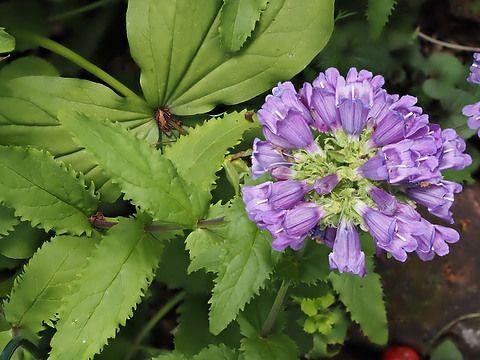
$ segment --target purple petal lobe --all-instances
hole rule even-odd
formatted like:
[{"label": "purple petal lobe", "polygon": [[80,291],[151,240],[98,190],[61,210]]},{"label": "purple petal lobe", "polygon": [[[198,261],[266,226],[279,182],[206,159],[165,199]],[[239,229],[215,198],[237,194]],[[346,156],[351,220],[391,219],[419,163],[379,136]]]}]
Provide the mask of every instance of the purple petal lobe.
[{"label": "purple petal lobe", "polygon": [[476,84],[480,84],[480,53],[475,53],[473,56],[474,60],[472,65],[470,68],[470,74],[468,78],[466,79],[471,83]]},{"label": "purple petal lobe", "polygon": [[302,181],[290,180],[280,181],[272,184],[271,187],[270,195],[268,199],[269,202],[275,210],[280,210],[289,209],[293,207],[302,200],[307,193],[312,189],[306,182]]}]

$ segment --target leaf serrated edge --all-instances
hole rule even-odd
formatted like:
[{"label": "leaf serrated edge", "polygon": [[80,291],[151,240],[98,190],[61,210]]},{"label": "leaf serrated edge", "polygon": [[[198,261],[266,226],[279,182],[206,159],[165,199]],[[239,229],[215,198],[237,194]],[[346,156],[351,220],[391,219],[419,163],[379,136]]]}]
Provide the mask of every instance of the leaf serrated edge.
[{"label": "leaf serrated edge", "polygon": [[[32,147],[33,146],[20,146],[12,145],[6,146],[0,145],[0,148],[5,148],[14,151],[24,151],[28,153],[38,153],[50,160],[57,165],[59,169],[69,176],[73,178],[88,194],[92,196],[92,200],[96,200],[98,206],[99,196],[95,191],[93,181],[89,187],[86,182],[85,177],[81,172],[77,171],[72,167],[62,162],[56,160],[52,154],[45,150]],[[32,227],[39,227],[47,232],[54,230],[57,235],[72,234],[70,235],[80,236],[84,234],[91,237],[92,229],[84,229],[80,231],[68,229],[60,229],[55,225],[43,222],[39,217],[28,218],[19,213],[13,206],[5,205],[14,210],[14,215],[22,221],[30,223]],[[93,216],[94,209],[85,209],[85,211],[91,211]]]}]

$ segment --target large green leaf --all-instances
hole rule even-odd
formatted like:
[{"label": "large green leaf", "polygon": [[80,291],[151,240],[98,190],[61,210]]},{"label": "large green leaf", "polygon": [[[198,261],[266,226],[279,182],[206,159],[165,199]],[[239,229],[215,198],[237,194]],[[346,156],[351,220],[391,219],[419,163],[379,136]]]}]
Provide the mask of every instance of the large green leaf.
[{"label": "large green leaf", "polygon": [[0,239],[0,254],[11,259],[29,259],[46,238],[46,234],[41,230],[36,228],[32,228],[28,222],[22,222],[14,228],[16,229],[6,236]]},{"label": "large green leaf", "polygon": [[350,313],[351,319],[359,324],[363,332],[372,342],[383,346],[388,340],[388,328],[385,304],[383,298],[383,290],[379,274],[373,273],[373,267],[370,261],[369,269],[369,273],[364,277],[346,273],[340,274],[332,272],[330,278],[333,288],[338,294],[342,302]]},{"label": "large green leaf", "polygon": [[145,223],[137,219],[129,219],[123,218],[111,229],[92,253],[87,265],[80,277],[75,283],[70,296],[65,300],[65,304],[60,313],[60,320],[56,326],[57,330],[51,342],[52,348],[50,359],[84,359],[91,358],[102,349],[108,339],[114,337],[120,325],[125,325],[126,320],[132,316],[133,310],[140,301],[143,294],[152,279],[163,249],[163,240],[144,231]]},{"label": "large green leaf", "polygon": [[210,198],[210,192],[216,177],[215,173],[221,168],[227,150],[237,144],[241,139],[244,132],[257,125],[245,119],[245,112],[239,113],[235,112],[226,115],[221,118],[214,118],[190,130],[188,136],[183,136],[173,145],[166,150],[165,156],[172,161],[178,171],[179,175],[183,177],[202,199],[204,207],[208,205]]},{"label": "large green leaf", "polygon": [[252,33],[256,24],[260,18],[262,12],[267,6],[268,0],[224,0],[224,4],[221,11],[219,32],[222,38],[222,42],[226,49],[232,52],[240,50],[247,39]]},{"label": "large green leaf", "polygon": [[217,260],[220,264],[211,299],[210,320],[210,329],[213,334],[219,334],[229,323],[235,319],[238,313],[265,285],[266,280],[270,277],[278,257],[276,253],[272,250],[270,238],[266,233],[261,231],[248,219],[242,199],[237,197],[225,214],[225,219],[227,223],[223,229],[216,230],[225,239],[222,245],[226,250],[226,254],[221,259]]},{"label": "large green leaf", "polygon": [[272,0],[262,15],[249,43],[237,54],[229,54],[223,47],[219,33],[221,0],[196,1],[184,0],[130,0],[127,15],[127,30],[131,54],[142,70],[141,85],[148,103],[154,107],[169,107],[175,114],[184,115],[207,112],[219,104],[235,104],[249,99],[269,89],[279,81],[289,79],[303,69],[327,43],[333,28],[333,0],[312,0],[306,3],[295,0]]},{"label": "large green leaf", "polygon": [[61,123],[74,135],[75,140],[97,158],[102,168],[121,189],[129,200],[146,211],[155,219],[189,226],[193,226],[202,211],[194,200],[198,198],[194,194],[189,196],[185,182],[178,174],[171,161],[164,157],[153,147],[136,137],[134,133],[126,130],[117,124],[98,120],[77,112],[67,111],[60,114]]},{"label": "large green leaf", "polygon": [[0,205],[0,238],[6,235],[14,229],[14,228],[20,221],[14,214],[13,210],[2,205]]},{"label": "large green leaf", "polygon": [[49,242],[45,243],[24,268],[23,272],[17,279],[9,299],[4,308],[6,319],[14,326],[28,329],[33,332],[37,332],[43,329],[43,322],[47,322],[54,318],[70,291],[70,285],[86,264],[87,258],[94,247],[96,242],[95,238],[66,236],[57,236]]},{"label": "large green leaf", "polygon": [[4,28],[0,27],[0,53],[5,53],[13,51],[15,47],[15,38],[6,32]]},{"label": "large green leaf", "polygon": [[245,359],[252,360],[294,360],[299,359],[299,351],[292,339],[285,335],[280,334],[276,334],[264,339],[260,337],[254,338],[243,338],[241,345],[241,350]]},{"label": "large green leaf", "polygon": [[120,122],[124,127],[132,129],[136,136],[143,139],[152,144],[158,140],[158,128],[152,117],[152,112],[146,104],[140,100],[122,98],[105,86],[92,82],[84,80],[42,76],[16,78],[6,83],[0,83],[0,145],[29,145],[49,151],[58,159],[73,166],[77,170],[85,174],[88,181],[93,180],[97,188],[106,200],[114,200],[118,195],[118,191],[103,173],[92,156],[88,154],[73,141],[69,133],[59,124],[57,117],[59,110],[64,108],[80,111],[86,114],[97,118]]},{"label": "large green leaf", "polygon": [[17,59],[7,64],[0,69],[0,82],[4,82],[18,77],[29,76],[53,76],[51,77],[59,76],[59,72],[55,67],[45,60],[41,58],[33,56],[26,56]]},{"label": "large green leaf", "polygon": [[187,356],[181,353],[176,351],[164,354],[154,358],[153,360],[185,360],[189,359],[194,360],[238,360],[238,355],[235,350],[229,348],[223,344],[218,345],[211,345],[203,349],[197,354],[193,356]]},{"label": "large green leaf", "polygon": [[15,210],[15,215],[31,222],[33,226],[38,226],[48,231],[53,229],[58,233],[69,233],[78,235],[91,232],[91,226],[88,217],[95,213],[98,205],[98,201],[93,192],[93,188],[87,189],[83,177],[55,161],[51,155],[43,151],[31,148],[11,147],[0,146],[0,201]]}]

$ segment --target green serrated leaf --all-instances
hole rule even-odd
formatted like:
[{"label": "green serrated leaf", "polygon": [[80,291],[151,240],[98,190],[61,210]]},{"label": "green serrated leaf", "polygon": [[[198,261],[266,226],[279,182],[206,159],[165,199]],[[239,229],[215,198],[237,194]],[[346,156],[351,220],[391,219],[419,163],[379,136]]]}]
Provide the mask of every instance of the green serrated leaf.
[{"label": "green serrated leaf", "polygon": [[54,230],[58,233],[69,233],[77,235],[91,232],[91,226],[88,217],[95,213],[98,205],[98,200],[94,194],[93,188],[87,189],[84,179],[71,169],[67,168],[55,161],[51,155],[45,152],[31,148],[10,147],[0,146],[0,171],[2,175],[0,179],[0,200],[9,207],[15,209],[15,215],[47,231]]},{"label": "green serrated leaf", "polygon": [[217,334],[221,331],[231,322],[250,300],[254,296],[262,289],[269,278],[278,259],[278,255],[271,247],[271,241],[268,235],[260,230],[249,220],[245,210],[245,206],[242,199],[237,197],[225,214],[225,219],[227,223],[223,229],[218,231],[225,239],[223,245],[226,250],[226,254],[221,260],[221,264],[212,294],[210,314],[210,329],[213,334]]},{"label": "green serrated leaf", "polygon": [[25,267],[22,274],[17,278],[9,299],[4,305],[5,316],[9,323],[16,327],[28,329],[35,333],[43,329],[43,322],[47,322],[54,318],[70,291],[70,285],[87,263],[87,258],[97,242],[96,238],[65,236],[57,236],[50,241],[45,243],[36,253]]},{"label": "green serrated leaf", "polygon": [[46,234],[41,230],[36,228],[32,228],[28,222],[22,222],[14,228],[16,229],[6,236],[0,239],[0,254],[12,259],[26,259],[31,257],[36,250],[46,238]]},{"label": "green serrated leaf", "polygon": [[[52,350],[49,359],[82,359],[91,358],[102,349],[108,339],[114,337],[120,325],[125,325],[126,320],[132,316],[132,311],[140,301],[144,292],[153,278],[154,270],[158,264],[164,246],[162,239],[144,231],[145,224],[142,220],[121,218],[118,224],[106,234],[92,253],[87,265],[78,280],[74,283],[74,287],[60,312],[60,319],[56,326],[57,330],[51,342]],[[163,239],[171,235],[164,233]]]},{"label": "green serrated leaf", "polygon": [[236,347],[240,340],[240,333],[237,325],[233,323],[217,336],[215,336],[209,332],[208,313],[208,298],[189,294],[183,303],[179,306],[178,310],[179,316],[178,321],[179,325],[175,331],[175,350],[185,354],[191,356],[197,353],[202,349],[206,347],[210,344],[218,344],[223,343],[232,347]]},{"label": "green serrated leaf", "polygon": [[11,209],[0,204],[0,238],[6,235],[13,230],[16,225],[19,224],[20,220],[14,215],[14,211]]},{"label": "green serrated leaf", "polygon": [[136,136],[153,144],[158,141],[158,127],[152,117],[152,110],[141,100],[120,97],[110,89],[100,84],[84,80],[44,76],[26,76],[11,80],[6,83],[0,82],[0,145],[27,145],[46,150],[55,156],[59,160],[67,164],[71,164],[75,169],[85,174],[87,181],[94,181],[97,189],[102,195],[102,200],[109,201],[114,201],[120,194],[117,187],[112,184],[99,168],[94,157],[88,154],[73,141],[68,131],[61,126],[57,119],[59,109],[69,109],[79,111],[102,120],[119,121],[125,128],[132,128]]},{"label": "green serrated leaf", "polygon": [[211,359],[220,360],[238,360],[238,355],[234,349],[230,349],[221,343],[220,345],[212,345],[201,351],[200,353],[193,357],[193,360],[213,360]]},{"label": "green serrated leaf", "polygon": [[203,208],[207,206],[211,197],[210,192],[215,181],[216,177],[215,173],[221,168],[225,155],[229,149],[237,144],[241,139],[244,132],[258,125],[245,119],[245,112],[235,113],[225,115],[221,118],[212,119],[190,130],[188,136],[183,136],[173,145],[166,149],[165,156],[172,161],[178,172],[195,191],[201,198]]},{"label": "green serrated leaf", "polygon": [[15,38],[9,34],[5,31],[5,28],[1,27],[0,28],[0,53],[5,53],[13,51],[15,48]]},{"label": "green serrated leaf", "polygon": [[279,81],[289,79],[303,69],[327,43],[333,28],[333,0],[312,0],[306,4],[293,0],[281,0],[273,2],[264,11],[248,45],[234,56],[227,53],[218,32],[222,0],[215,0],[204,2],[184,0],[130,0],[127,15],[127,32],[132,55],[142,72],[140,83],[148,103],[153,107],[168,107],[177,115],[187,115],[207,112],[219,104],[236,104],[247,100],[269,89]]},{"label": "green serrated leaf", "polygon": [[[339,274],[332,272],[329,277],[335,291],[349,312],[352,320],[359,324],[364,334],[375,344],[384,345],[388,340],[388,328],[385,304],[383,298],[383,289],[379,275],[370,270],[364,278],[348,273]],[[367,267],[371,268],[371,264]]]},{"label": "green serrated leaf", "polygon": [[33,56],[26,56],[14,60],[6,65],[0,69],[0,81],[3,82],[19,77],[28,76],[59,76],[59,72],[55,67],[45,60],[41,58]]},{"label": "green serrated leaf", "polygon": [[367,19],[369,23],[370,27],[370,32],[373,38],[378,38],[388,21],[396,4],[396,0],[368,0]]},{"label": "green serrated leaf", "polygon": [[222,43],[228,51],[235,52],[241,49],[246,41],[251,36],[256,24],[259,20],[262,13],[265,9],[268,3],[268,0],[224,0],[224,3],[220,13],[220,22],[219,31],[222,38]]},{"label": "green serrated leaf", "polygon": [[[226,250],[223,244],[224,240],[223,228],[215,228],[211,229],[207,228],[199,228],[189,234],[185,242],[185,246],[189,253],[191,261],[187,271],[190,273],[203,269],[208,272],[218,273],[220,270],[221,259],[225,256]],[[228,205],[222,205],[220,202],[211,206],[208,214],[208,218],[212,218],[223,217],[228,208]]]},{"label": "green serrated leaf", "polygon": [[128,199],[151,215],[154,219],[189,226],[193,226],[203,210],[198,203],[198,199],[195,194],[187,193],[187,186],[182,178],[178,174],[171,161],[162,156],[156,149],[136,137],[134,133],[127,131],[118,124],[98,120],[77,112],[67,111],[61,112],[59,116],[64,127],[70,131],[76,141],[87,149],[87,151],[95,156],[106,174],[119,186]]},{"label": "green serrated leaf", "polygon": [[454,342],[450,339],[446,339],[433,350],[430,356],[430,360],[463,360],[463,356]]},{"label": "green serrated leaf", "polygon": [[243,354],[245,359],[252,360],[295,360],[299,358],[299,354],[297,346],[288,336],[281,334],[277,334],[266,338],[245,338],[242,340],[240,349]]}]

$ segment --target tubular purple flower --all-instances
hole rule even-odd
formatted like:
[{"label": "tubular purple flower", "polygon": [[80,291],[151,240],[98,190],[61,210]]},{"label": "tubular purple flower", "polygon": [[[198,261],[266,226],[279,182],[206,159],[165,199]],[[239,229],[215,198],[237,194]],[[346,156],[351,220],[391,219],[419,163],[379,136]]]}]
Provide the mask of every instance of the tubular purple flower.
[{"label": "tubular purple flower", "polygon": [[424,261],[432,260],[435,254],[442,256],[449,254],[449,248],[448,243],[454,243],[458,241],[460,237],[457,231],[451,228],[438,225],[433,225],[423,219],[424,226],[428,229],[423,235],[417,237],[418,241],[418,247],[416,251],[419,257]]},{"label": "tubular purple flower", "polygon": [[273,209],[278,210],[283,210],[290,209],[302,200],[309,191],[313,189],[305,181],[287,180],[285,181],[281,181],[271,184],[270,193],[268,198],[268,202],[272,205]]},{"label": "tubular purple flower", "polygon": [[338,269],[340,273],[346,272],[356,274],[363,277],[366,273],[365,260],[365,255],[363,251],[361,251],[361,246],[359,236],[352,222],[342,219],[341,223],[336,232],[336,235],[332,253],[329,254],[329,263],[331,269]]},{"label": "tubular purple flower", "polygon": [[398,206],[398,202],[394,196],[379,188],[373,185],[369,190],[369,195],[374,201],[380,211],[385,214],[390,216],[394,215],[397,210]]},{"label": "tubular purple flower", "polygon": [[458,136],[455,130],[451,129],[446,129],[442,131],[442,135],[443,145],[441,151],[438,156],[439,156],[439,166],[440,170],[451,169],[459,170],[463,169],[471,164],[472,162],[470,155],[464,153],[466,146],[465,142],[462,138]]},{"label": "tubular purple flower", "polygon": [[388,181],[393,184],[409,182],[434,181],[441,179],[441,174],[439,168],[439,161],[436,155],[438,151],[435,141],[429,137],[425,137],[415,140],[406,139],[394,144],[389,145],[382,147],[382,153],[384,154],[388,173]]},{"label": "tubular purple flower", "polygon": [[403,262],[407,260],[407,252],[415,251],[418,245],[414,236],[422,234],[425,230],[421,225],[421,222],[408,217],[398,216],[388,216],[363,204],[357,205],[357,211],[361,214],[370,233],[375,240],[378,247],[390,253],[396,259]]},{"label": "tubular purple flower", "polygon": [[470,74],[468,78],[466,79],[471,83],[476,84],[480,84],[480,53],[474,53],[473,58],[474,59],[473,63],[470,68]]},{"label": "tubular purple flower", "polygon": [[430,213],[450,223],[454,223],[451,210],[450,209],[453,204],[454,198],[454,194],[461,192],[462,186],[458,184],[450,181],[442,180],[435,184],[430,184],[426,186],[422,186],[412,187],[405,189],[405,193],[412,199],[418,203],[426,207]]},{"label": "tubular purple flower", "polygon": [[348,82],[342,77],[337,78],[337,84],[335,96],[335,105],[337,106],[341,124],[345,132],[351,135],[358,136],[364,128],[367,120],[368,114],[373,105],[373,100],[374,96],[373,92],[373,88],[369,81],[365,79],[363,82]]},{"label": "tubular purple flower", "polygon": [[314,122],[314,127],[321,132],[325,132],[329,130],[335,131],[341,126],[340,115],[335,102],[335,93],[325,89],[319,88],[313,88],[311,102],[312,111]]},{"label": "tubular purple flower", "polygon": [[462,111],[464,115],[468,117],[468,119],[467,123],[469,128],[473,130],[477,130],[477,135],[480,136],[480,102],[477,102],[477,103],[470,105],[465,106]]},{"label": "tubular purple flower", "polygon": [[324,195],[329,193],[335,188],[339,181],[339,180],[338,176],[334,173],[319,179],[316,179],[314,183],[313,188],[319,195]]},{"label": "tubular purple flower", "polygon": [[325,214],[324,210],[320,206],[310,202],[301,203],[294,208],[286,212],[285,218],[283,224],[284,231],[291,236],[306,236],[310,230],[314,228]]},{"label": "tubular purple flower", "polygon": [[361,167],[357,169],[358,174],[365,178],[377,181],[386,180],[388,179],[388,173],[385,156],[381,150],[377,155],[373,157],[363,164]]},{"label": "tubular purple flower", "polygon": [[252,162],[252,175],[253,179],[256,179],[263,175],[266,172],[270,172],[274,169],[280,166],[290,166],[291,164],[286,161],[282,154],[278,150],[274,148],[270,142],[264,141],[260,141],[260,139],[256,138],[253,143]]},{"label": "tubular purple flower", "polygon": [[320,73],[317,78],[313,81],[313,85],[315,88],[324,89],[329,91],[335,93],[336,86],[337,82],[337,79],[341,76],[339,72],[336,68],[328,68],[324,73]]},{"label": "tubular purple flower", "polygon": [[277,122],[276,133],[272,133],[269,129],[265,128],[264,133],[268,141],[280,147],[288,149],[299,149],[303,148],[312,152],[318,151],[318,147],[314,140],[312,133],[302,114],[296,111],[290,110],[282,121]]},{"label": "tubular purple flower", "polygon": [[267,182],[254,186],[246,186],[242,187],[242,196],[244,201],[246,205],[246,209],[248,216],[252,221],[256,222],[259,228],[264,229],[267,227],[263,220],[265,213],[272,211],[272,206],[268,202],[268,198],[271,192],[271,186],[272,182]]}]

